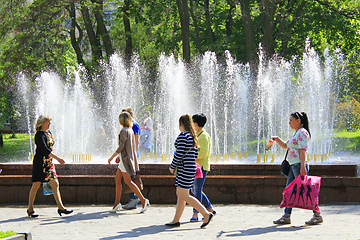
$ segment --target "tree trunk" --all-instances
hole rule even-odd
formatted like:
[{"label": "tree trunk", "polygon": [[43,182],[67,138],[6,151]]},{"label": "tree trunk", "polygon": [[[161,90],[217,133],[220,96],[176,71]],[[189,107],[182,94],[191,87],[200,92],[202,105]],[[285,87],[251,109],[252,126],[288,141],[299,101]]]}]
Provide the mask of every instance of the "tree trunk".
[{"label": "tree trunk", "polygon": [[131,27],[129,17],[129,9],[130,1],[128,0],[124,0],[124,5],[122,10],[123,14],[122,13],[123,18],[125,33],[126,42],[125,53],[125,63],[127,66],[127,68],[130,67],[130,63],[133,50],[132,41],[131,31]]},{"label": "tree trunk", "polygon": [[286,58],[289,53],[288,52],[288,43],[291,39],[291,32],[300,16],[301,16],[306,3],[306,1],[304,0],[302,0],[301,4],[299,6],[296,10],[295,14],[293,14],[293,18],[287,29],[285,28],[284,24],[284,20],[289,16],[284,13],[279,16],[280,28],[280,36],[282,45],[281,48],[281,56],[285,57]]},{"label": "tree trunk", "polygon": [[231,36],[232,35],[233,25],[233,12],[235,11],[236,7],[234,0],[227,0],[228,3],[230,7],[227,17],[226,22],[226,32],[227,36]]},{"label": "tree trunk", "polygon": [[253,23],[250,12],[249,4],[249,0],[240,0],[242,16],[243,23],[244,27],[245,37],[246,52],[247,60],[250,64],[252,66],[255,64],[256,60],[256,49],[254,29]]},{"label": "tree trunk", "polygon": [[197,15],[194,14],[194,0],[190,0],[190,14],[193,21],[193,23],[195,31],[196,43],[197,50],[200,52],[202,52],[201,49],[200,32],[198,22]]},{"label": "tree trunk", "polygon": [[[74,0],[70,2],[70,6],[69,10],[71,22],[70,35],[71,39],[71,43],[74,50],[76,54],[78,64],[84,64],[83,55],[79,45],[79,43],[82,39],[83,35],[82,29],[80,27],[77,23],[76,18],[75,5]],[[76,39],[75,30],[75,28],[77,28],[79,32],[79,40]]]},{"label": "tree trunk", "polygon": [[258,0],[259,8],[261,12],[263,24],[263,35],[262,44],[264,51],[264,55],[267,60],[274,52],[273,37],[273,33],[274,17],[277,6],[277,1],[259,0]]},{"label": "tree trunk", "polygon": [[212,46],[215,42],[215,35],[211,27],[210,13],[209,4],[209,0],[204,0],[205,14],[206,27],[209,39],[210,46],[211,44]]},{"label": "tree trunk", "polygon": [[111,40],[105,25],[102,12],[103,8],[103,0],[92,0],[93,3],[95,3],[95,7],[94,11],[98,29],[100,35],[103,41],[103,43],[106,53],[108,61],[114,52],[112,45]]},{"label": "tree trunk", "polygon": [[97,37],[93,28],[92,25],[88,8],[85,6],[83,1],[81,1],[81,12],[83,16],[84,23],[86,31],[88,36],[92,51],[92,60],[93,62],[97,62],[102,58],[102,54],[100,42],[99,38]]},{"label": "tree trunk", "polygon": [[177,2],[179,13],[181,25],[182,38],[183,44],[183,58],[185,62],[189,63],[190,61],[190,41],[189,36],[190,38],[189,21],[189,12],[187,2],[187,0],[177,0]]}]

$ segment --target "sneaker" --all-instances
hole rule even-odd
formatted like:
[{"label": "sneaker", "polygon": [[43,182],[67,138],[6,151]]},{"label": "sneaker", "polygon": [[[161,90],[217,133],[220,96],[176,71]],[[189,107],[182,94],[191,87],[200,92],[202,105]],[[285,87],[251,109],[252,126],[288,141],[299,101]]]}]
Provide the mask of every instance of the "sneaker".
[{"label": "sneaker", "polygon": [[310,225],[316,225],[322,223],[323,223],[323,219],[321,215],[317,216],[314,215],[311,219],[305,222],[305,224]]},{"label": "sneaker", "polygon": [[134,198],[130,200],[128,204],[124,205],[122,208],[126,210],[130,210],[135,209],[137,208],[137,204],[140,203],[140,199],[138,198]]},{"label": "sneaker", "polygon": [[283,216],[279,219],[272,222],[275,224],[291,224],[291,222],[290,217],[287,217]]}]

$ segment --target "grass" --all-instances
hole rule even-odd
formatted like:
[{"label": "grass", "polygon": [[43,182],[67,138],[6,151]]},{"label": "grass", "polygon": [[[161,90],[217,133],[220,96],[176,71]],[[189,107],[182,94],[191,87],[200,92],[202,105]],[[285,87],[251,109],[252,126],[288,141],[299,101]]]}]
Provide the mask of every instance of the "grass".
[{"label": "grass", "polygon": [[[29,139],[29,135],[24,133],[17,133],[14,138],[12,138],[12,134],[3,134],[3,140],[4,144],[2,148],[0,148],[0,162],[8,162],[21,161],[23,162],[28,160],[30,149]],[[32,141],[34,136],[32,134]]]},{"label": "grass", "polygon": [[334,152],[347,152],[353,154],[360,154],[360,130],[358,130],[354,132],[342,131],[336,131],[334,132],[335,138],[333,142],[334,144]]},{"label": "grass", "polygon": [[[0,150],[0,162],[14,162],[18,161],[21,162],[28,161],[29,154],[30,150],[29,141],[29,135],[26,133],[17,133],[14,139],[11,134],[3,134],[4,146]],[[334,133],[335,137],[333,142],[334,148],[334,152],[347,152],[353,154],[360,154],[360,130],[354,132],[342,131],[335,131]],[[257,141],[255,140],[248,143],[249,150],[256,150]],[[32,141],[34,137],[32,134]]]},{"label": "grass", "polygon": [[0,232],[0,239],[3,238],[5,238],[11,236],[18,234],[17,233],[13,231],[7,231],[5,232]]}]

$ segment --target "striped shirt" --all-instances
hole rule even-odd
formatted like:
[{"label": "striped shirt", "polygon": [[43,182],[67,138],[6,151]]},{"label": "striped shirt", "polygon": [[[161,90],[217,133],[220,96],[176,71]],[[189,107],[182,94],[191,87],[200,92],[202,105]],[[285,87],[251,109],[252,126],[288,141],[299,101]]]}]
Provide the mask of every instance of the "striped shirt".
[{"label": "striped shirt", "polygon": [[180,133],[175,142],[175,146],[176,150],[172,163],[170,164],[170,168],[174,170],[177,166],[177,174],[175,186],[181,188],[188,189],[192,188],[196,172],[195,158],[197,157],[198,153],[198,149],[193,147],[194,141],[190,133],[186,131]]}]

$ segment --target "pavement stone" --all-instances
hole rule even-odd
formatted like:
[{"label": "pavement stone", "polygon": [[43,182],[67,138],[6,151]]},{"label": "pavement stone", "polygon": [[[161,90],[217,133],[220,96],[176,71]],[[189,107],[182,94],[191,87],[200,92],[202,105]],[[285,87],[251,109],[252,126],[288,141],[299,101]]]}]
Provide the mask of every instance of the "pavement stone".
[{"label": "pavement stone", "polygon": [[276,205],[236,204],[224,205],[214,205],[217,214],[205,229],[200,229],[201,222],[193,223],[189,222],[193,209],[187,205],[181,219],[181,226],[177,228],[169,228],[163,225],[171,221],[175,212],[175,205],[152,205],[145,213],[140,214],[140,206],[134,210],[122,210],[116,213],[108,213],[112,206],[98,205],[88,205],[82,206],[74,205],[65,207],[75,210],[73,214],[60,217],[55,206],[35,205],[36,212],[40,218],[32,219],[26,216],[26,206],[0,206],[0,231],[31,232],[33,240],[54,239],[52,240],[83,239],[89,240],[96,239],[104,240],[119,239],[154,239],[158,240],[179,239],[193,240],[204,239],[289,239],[293,240],[300,239],[323,239],[360,240],[360,205],[319,205],[324,219],[324,224],[313,226],[308,226],[303,223],[312,217],[312,212],[308,210],[294,209],[292,216],[292,225],[274,225],[272,221],[279,218],[284,211]]}]

